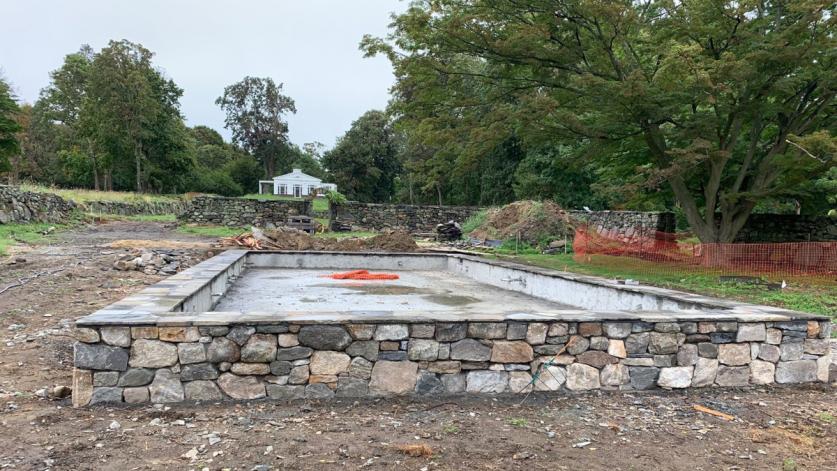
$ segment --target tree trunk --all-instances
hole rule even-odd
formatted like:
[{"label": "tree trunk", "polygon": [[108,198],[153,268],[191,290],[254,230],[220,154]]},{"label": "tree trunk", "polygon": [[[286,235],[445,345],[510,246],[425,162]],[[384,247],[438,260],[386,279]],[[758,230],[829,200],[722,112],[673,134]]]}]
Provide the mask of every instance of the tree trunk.
[{"label": "tree trunk", "polygon": [[142,184],[141,163],[142,153],[140,144],[136,142],[135,147],[135,153],[136,175],[136,192],[142,192]]},{"label": "tree trunk", "polygon": [[443,205],[442,200],[442,195],[441,188],[439,184],[440,183],[436,183],[436,186],[438,198],[438,205],[441,206]]},{"label": "tree trunk", "polygon": [[98,170],[98,165],[96,156],[94,152],[92,143],[90,139],[87,139],[88,152],[92,161],[92,169],[94,186],[94,190],[99,191],[100,189]]}]

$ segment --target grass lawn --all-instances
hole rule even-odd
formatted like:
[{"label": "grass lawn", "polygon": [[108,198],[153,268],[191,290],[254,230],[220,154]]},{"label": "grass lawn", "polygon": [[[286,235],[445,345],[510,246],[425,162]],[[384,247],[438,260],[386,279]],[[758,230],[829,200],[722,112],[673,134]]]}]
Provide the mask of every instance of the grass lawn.
[{"label": "grass lawn", "polygon": [[86,189],[62,189],[30,184],[21,184],[21,189],[25,191],[44,193],[50,193],[58,195],[65,199],[81,203],[96,201],[135,202],[168,202],[179,201],[179,197],[175,195],[158,195],[129,192],[103,191],[98,191]]},{"label": "grass lawn", "polygon": [[18,243],[36,244],[45,242],[49,240],[49,235],[42,234],[50,228],[54,228],[53,231],[57,231],[67,226],[45,223],[30,223],[28,224],[0,224],[0,255],[4,256],[8,254],[8,248]]},{"label": "grass lawn", "polygon": [[630,278],[646,284],[712,296],[735,299],[753,303],[783,307],[789,309],[831,316],[837,322],[837,286],[833,280],[802,278],[787,279],[789,286],[782,291],[770,290],[763,286],[741,283],[719,283],[717,274],[702,273],[684,268],[680,272],[669,266],[655,271],[653,263],[644,261],[618,266],[602,262],[590,264],[576,262],[571,254],[547,255],[537,254],[504,255],[499,253],[498,257],[532,265],[559,270],[611,278],[625,279]]},{"label": "grass lawn", "polygon": [[249,228],[240,227],[236,227],[208,225],[196,225],[189,224],[179,226],[177,230],[178,232],[188,234],[193,234],[208,237],[229,237],[236,236],[249,231]]},{"label": "grass lawn", "polygon": [[[303,200],[303,198],[295,198],[291,196],[284,196],[269,194],[248,194],[241,197],[246,199],[267,200],[282,200],[286,201]],[[329,211],[329,201],[325,198],[314,198],[312,201],[312,207],[314,211],[321,212]]]}]

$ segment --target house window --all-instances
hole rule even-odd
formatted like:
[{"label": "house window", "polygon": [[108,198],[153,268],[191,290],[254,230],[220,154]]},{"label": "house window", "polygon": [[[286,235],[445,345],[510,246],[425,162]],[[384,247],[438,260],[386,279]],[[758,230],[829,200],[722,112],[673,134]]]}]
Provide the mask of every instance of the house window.
[{"label": "house window", "polygon": [[316,187],[312,185],[308,187],[308,195],[314,195],[316,191]]},{"label": "house window", "polygon": [[280,184],[279,186],[279,190],[278,194],[283,195],[287,194],[287,186],[284,184]]},{"label": "house window", "polygon": [[297,185],[299,184],[293,186],[294,196],[295,197],[301,197],[302,195],[302,189],[301,185]]}]

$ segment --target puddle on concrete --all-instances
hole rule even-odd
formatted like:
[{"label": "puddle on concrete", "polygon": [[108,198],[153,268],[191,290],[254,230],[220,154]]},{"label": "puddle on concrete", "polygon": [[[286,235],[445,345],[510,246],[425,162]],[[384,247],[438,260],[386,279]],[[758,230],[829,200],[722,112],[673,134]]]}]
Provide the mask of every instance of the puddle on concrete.
[{"label": "puddle on concrete", "polygon": [[478,302],[480,301],[475,298],[467,296],[444,294],[430,294],[422,297],[427,301],[446,306],[462,306]]}]

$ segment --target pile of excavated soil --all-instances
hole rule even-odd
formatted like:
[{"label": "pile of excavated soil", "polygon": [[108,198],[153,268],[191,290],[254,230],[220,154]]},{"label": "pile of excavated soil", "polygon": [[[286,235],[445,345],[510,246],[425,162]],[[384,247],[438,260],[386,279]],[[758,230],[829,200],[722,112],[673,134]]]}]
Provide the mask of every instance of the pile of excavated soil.
[{"label": "pile of excavated soil", "polygon": [[252,233],[246,233],[239,236],[221,239],[222,245],[240,246],[255,250],[302,250],[325,251],[347,251],[351,252],[368,251],[403,252],[418,251],[418,246],[408,232],[396,231],[382,233],[371,238],[355,238],[333,239],[315,237],[305,232],[294,229],[285,228],[267,229],[253,228]]},{"label": "pile of excavated soil", "polygon": [[521,241],[536,245],[572,235],[575,225],[566,212],[555,203],[550,201],[541,202],[524,200],[511,203],[502,207],[490,209],[483,223],[471,232],[470,236],[477,239],[516,240],[519,236]]}]

